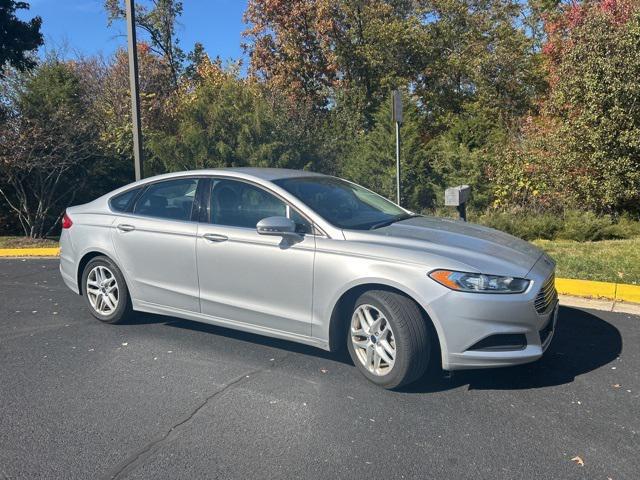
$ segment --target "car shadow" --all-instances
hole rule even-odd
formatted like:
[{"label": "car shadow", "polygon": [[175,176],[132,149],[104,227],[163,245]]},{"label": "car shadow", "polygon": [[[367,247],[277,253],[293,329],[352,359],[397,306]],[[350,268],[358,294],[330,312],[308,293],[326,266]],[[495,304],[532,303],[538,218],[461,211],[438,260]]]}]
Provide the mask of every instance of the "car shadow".
[{"label": "car shadow", "polygon": [[134,317],[126,322],[127,325],[162,324],[171,327],[209,334],[244,342],[251,344],[264,346],[283,350],[288,352],[311,356],[329,360],[341,363],[353,365],[347,352],[329,352],[318,348],[295,342],[242,331],[220,326],[193,321],[162,315],[138,312],[135,312]]},{"label": "car shadow", "polygon": [[[420,380],[399,390],[406,393],[424,393],[450,390],[467,385],[469,389],[483,389],[506,390],[529,389],[560,385],[573,382],[576,377],[597,369],[616,359],[622,351],[622,337],[616,327],[595,315],[586,311],[567,307],[561,307],[555,334],[551,344],[543,357],[534,363],[511,367],[489,369],[457,371],[450,377],[444,374],[441,369],[432,367]],[[164,316],[147,314],[137,314],[129,324],[140,324],[163,323],[168,326],[221,336],[240,341],[284,350],[295,353],[352,365],[351,359],[346,351],[332,353],[316,348],[284,340],[272,338],[222,327]]]},{"label": "car shadow", "polygon": [[503,390],[532,389],[572,383],[576,377],[597,369],[615,360],[622,351],[622,337],[616,327],[595,315],[586,311],[567,307],[561,307],[555,334],[551,344],[541,359],[533,363],[511,367],[489,369],[456,371],[450,379],[442,375],[426,375],[419,381],[407,387],[402,391],[420,393],[442,391],[468,385],[469,389],[480,390],[484,389]]}]

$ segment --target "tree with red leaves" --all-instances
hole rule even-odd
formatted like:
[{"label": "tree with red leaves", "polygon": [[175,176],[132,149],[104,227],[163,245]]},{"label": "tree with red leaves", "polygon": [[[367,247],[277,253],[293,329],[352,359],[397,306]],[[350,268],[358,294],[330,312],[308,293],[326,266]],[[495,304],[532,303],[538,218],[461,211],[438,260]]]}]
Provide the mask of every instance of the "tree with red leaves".
[{"label": "tree with red leaves", "polygon": [[634,0],[599,0],[565,5],[554,15],[548,15],[546,23],[547,41],[543,48],[550,86],[549,92],[542,104],[540,116],[525,124],[522,139],[515,141],[508,162],[502,165],[494,179],[506,202],[518,202],[517,198],[533,198],[522,195],[523,188],[535,189],[539,198],[546,198],[546,207],[588,209],[603,213],[627,211],[640,213],[640,50],[640,3]]}]

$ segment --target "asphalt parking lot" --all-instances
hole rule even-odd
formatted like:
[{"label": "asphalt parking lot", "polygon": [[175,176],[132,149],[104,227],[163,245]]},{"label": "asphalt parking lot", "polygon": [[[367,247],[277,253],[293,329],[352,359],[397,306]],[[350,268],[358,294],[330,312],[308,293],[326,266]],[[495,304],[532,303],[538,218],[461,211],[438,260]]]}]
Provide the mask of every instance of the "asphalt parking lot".
[{"label": "asphalt parking lot", "polygon": [[0,479],[186,478],[351,478],[632,479],[640,478],[640,316],[562,308],[557,335],[545,358],[535,364],[507,369],[458,373],[451,379],[427,379],[400,392],[387,392],[368,383],[344,357],[299,345],[167,317],[140,315],[134,324],[115,326],[101,324],[89,315],[82,299],[67,289],[59,277],[57,260],[0,260]]}]

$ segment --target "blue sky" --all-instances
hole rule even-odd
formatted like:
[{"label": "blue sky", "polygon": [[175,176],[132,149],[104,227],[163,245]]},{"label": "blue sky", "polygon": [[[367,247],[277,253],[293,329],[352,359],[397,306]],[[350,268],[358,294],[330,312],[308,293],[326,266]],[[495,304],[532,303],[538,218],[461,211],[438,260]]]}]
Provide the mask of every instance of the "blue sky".
[{"label": "blue sky", "polygon": [[[30,18],[38,14],[43,20],[42,30],[45,37],[45,49],[53,47],[62,51],[65,56],[72,57],[79,53],[85,55],[101,54],[108,55],[120,46],[126,46],[126,27],[123,21],[116,23],[111,27],[107,27],[107,18],[103,5],[103,0],[28,0],[31,6],[30,11],[19,13],[21,18]],[[241,34],[245,27],[241,20],[246,4],[246,0],[184,0],[184,12],[180,19],[177,32],[181,47],[186,51],[191,50],[195,41],[201,41],[211,57],[218,55],[224,60],[244,58],[240,44],[242,39]]]}]

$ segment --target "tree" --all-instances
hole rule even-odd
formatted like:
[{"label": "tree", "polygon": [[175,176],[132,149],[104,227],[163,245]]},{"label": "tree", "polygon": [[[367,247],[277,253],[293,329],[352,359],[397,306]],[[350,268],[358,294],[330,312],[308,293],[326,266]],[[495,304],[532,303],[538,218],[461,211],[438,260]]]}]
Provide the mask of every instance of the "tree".
[{"label": "tree", "polygon": [[[250,55],[250,73],[293,98],[309,100],[325,119],[326,133],[332,141],[331,153],[346,171],[362,173],[364,167],[354,149],[363,147],[357,139],[368,138],[368,132],[390,128],[389,118],[376,112],[387,109],[387,100],[392,89],[402,86],[412,93],[420,135],[416,141],[431,163],[428,191],[439,182],[439,187],[430,194],[413,196],[426,201],[420,207],[433,206],[433,199],[426,200],[429,195],[438,194],[450,182],[474,184],[474,200],[479,207],[488,204],[490,189],[486,171],[500,153],[506,139],[521,117],[537,110],[536,100],[546,89],[545,75],[539,51],[539,40],[526,30],[539,34],[539,13],[551,0],[540,0],[534,14],[525,3],[514,0],[268,0],[250,0],[245,15],[247,24],[245,49]],[[387,177],[384,182],[393,183],[392,170],[382,169]],[[389,136],[384,151],[393,147],[393,136]],[[530,27],[522,23],[528,14]]]},{"label": "tree", "polygon": [[463,115],[467,117],[475,112],[493,116],[495,122],[509,124],[535,107],[535,99],[545,88],[544,75],[533,39],[527,36],[521,23],[524,7],[523,2],[512,0],[425,0],[421,2],[425,18],[431,19],[424,26],[431,51],[431,60],[415,80],[415,91],[429,111],[428,117],[435,131],[448,128],[453,115]]},{"label": "tree", "polygon": [[[127,165],[133,165],[131,157],[133,137],[131,131],[131,109],[128,73],[128,59],[126,50],[119,48],[108,61],[86,72],[84,83],[92,86],[96,100],[93,112],[96,121],[100,126],[104,147],[115,157],[126,159]],[[139,88],[143,130],[148,133],[156,130],[171,131],[172,102],[174,91],[172,80],[172,74],[167,64],[144,43],[139,43],[138,47],[139,73]],[[145,141],[145,158],[149,163],[146,167],[152,167],[153,158],[147,150]]]},{"label": "tree", "polygon": [[3,76],[3,68],[7,63],[12,67],[20,71],[32,68],[36,65],[35,60],[28,56],[28,53],[33,51],[43,44],[43,39],[40,29],[43,20],[38,16],[28,21],[22,21],[17,18],[15,14],[16,10],[26,10],[30,8],[27,2],[11,0],[0,0],[0,80]]},{"label": "tree", "polygon": [[411,87],[419,97],[421,106],[438,122],[451,113],[460,114],[467,104],[478,102],[495,113],[497,119],[507,121],[531,108],[533,98],[544,86],[534,40],[527,36],[522,25],[524,5],[516,0],[294,0],[250,0],[245,15],[249,28],[245,31],[246,49],[250,55],[250,72],[295,96],[308,96],[320,107],[331,106],[338,89],[360,98],[366,127],[370,127],[372,115],[395,87]]},{"label": "tree", "polygon": [[490,204],[492,186],[488,179],[487,174],[499,158],[504,160],[503,147],[507,140],[508,132],[496,125],[490,114],[483,110],[466,112],[461,115],[455,116],[449,127],[431,140],[426,148],[426,154],[432,173],[433,182],[435,183],[436,205],[443,205],[445,187],[467,184],[472,187],[472,194],[470,204],[475,209],[482,210]]},{"label": "tree", "polygon": [[86,107],[81,85],[72,65],[53,59],[38,67],[33,74],[16,74],[16,78],[4,85],[3,100],[7,110],[4,122],[0,131],[0,175],[7,184],[0,189],[0,194],[17,217],[26,236],[41,237],[51,233],[62,213],[62,209],[71,202],[84,181],[87,166],[95,157],[96,132],[92,124],[86,120]]},{"label": "tree", "polygon": [[[604,213],[640,210],[640,56],[637,51],[640,40],[640,9],[634,0],[602,0],[563,6],[557,15],[550,17],[546,27],[548,39],[543,48],[550,82],[550,90],[542,105],[540,116],[524,126],[522,140],[515,139],[512,150],[521,161],[513,164],[513,168],[525,166],[528,180],[550,201],[554,200],[557,209],[567,206]],[[522,181],[522,174],[513,172],[511,178],[520,178],[516,185],[511,184],[511,190],[523,189],[528,183]],[[507,180],[500,188],[510,188]]]},{"label": "tree", "polygon": [[204,45],[200,42],[196,42],[191,52],[188,53],[186,57],[188,64],[185,69],[184,73],[186,78],[191,81],[198,80],[198,69],[202,64],[208,57],[205,51]]},{"label": "tree", "polygon": [[[173,132],[165,131],[150,135],[153,151],[167,171],[190,169],[245,166],[303,168],[317,167],[320,160],[308,143],[309,130],[304,108],[298,106],[296,110],[283,108],[284,99],[276,99],[271,95],[278,95],[252,79],[239,78],[237,65],[227,69],[223,68],[219,60],[213,61],[206,58],[200,60],[194,81],[181,90],[176,101],[175,128]],[[292,110],[299,113],[298,117],[287,116]]]},{"label": "tree", "polygon": [[[149,45],[152,51],[164,59],[169,67],[175,87],[178,83],[178,78],[182,71],[182,65],[185,55],[179,46],[179,42],[176,36],[176,22],[183,10],[182,0],[151,0],[152,8],[138,2],[136,6],[136,24],[149,36]],[[126,17],[126,12],[123,0],[105,0],[105,5],[109,18],[109,26],[115,21]]]},{"label": "tree", "polygon": [[333,90],[339,87],[362,97],[365,118],[368,122],[391,88],[406,84],[421,68],[426,57],[424,53],[425,40],[418,12],[412,8],[413,2],[377,0],[359,1],[335,0],[278,0],[274,1],[251,0],[244,15],[249,26],[244,34],[247,41],[245,48],[251,57],[250,72],[297,98],[303,96],[311,99],[317,107],[325,108],[332,98]]},{"label": "tree", "polygon": [[[363,185],[390,199],[396,199],[396,189],[395,127],[390,119],[390,103],[382,105],[375,115],[375,127],[370,131],[362,134],[355,140],[352,148],[344,160],[343,168],[340,173],[350,180]],[[401,197],[403,206],[419,211],[434,205],[434,187],[422,137],[421,124],[415,98],[405,95],[404,122],[401,128]]]}]

